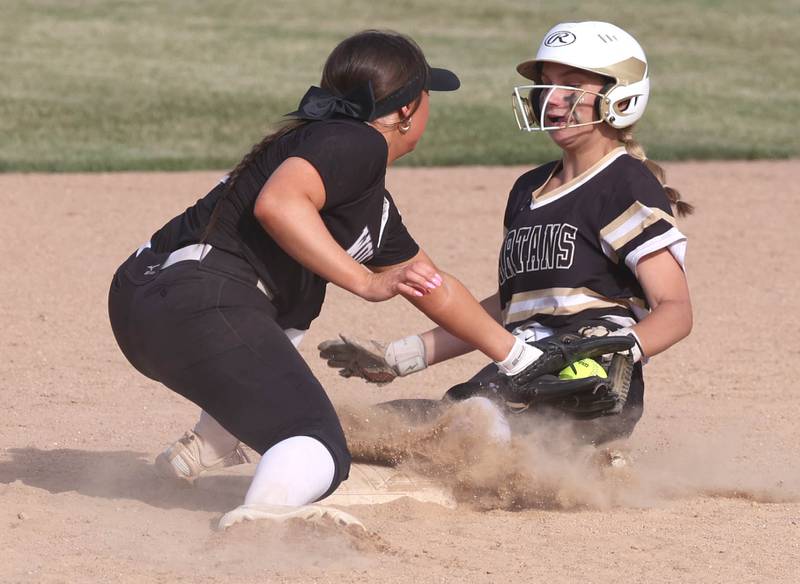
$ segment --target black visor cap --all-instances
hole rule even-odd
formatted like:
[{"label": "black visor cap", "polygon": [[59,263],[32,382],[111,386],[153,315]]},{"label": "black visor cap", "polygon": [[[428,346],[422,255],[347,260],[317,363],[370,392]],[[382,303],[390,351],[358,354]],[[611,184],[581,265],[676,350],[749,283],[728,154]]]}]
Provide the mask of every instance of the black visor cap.
[{"label": "black visor cap", "polygon": [[434,68],[429,68],[430,75],[428,87],[426,89],[430,91],[452,91],[456,90],[461,86],[460,81],[456,74],[449,70],[441,68]]}]

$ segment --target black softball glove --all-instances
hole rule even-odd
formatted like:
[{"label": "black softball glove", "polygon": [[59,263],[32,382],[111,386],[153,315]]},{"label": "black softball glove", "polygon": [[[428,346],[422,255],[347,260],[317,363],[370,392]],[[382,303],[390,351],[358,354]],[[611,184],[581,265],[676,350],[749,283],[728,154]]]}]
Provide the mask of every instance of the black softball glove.
[{"label": "black softball glove", "polygon": [[[633,360],[629,353],[635,342],[632,338],[613,336],[583,338],[577,335],[568,334],[530,343],[544,352],[537,360],[519,374],[510,377],[499,373],[487,380],[462,383],[448,390],[445,398],[459,400],[478,395],[499,398],[513,411],[521,411],[529,409],[553,408],[575,418],[586,419],[620,413],[626,401],[633,368]],[[605,361],[609,362],[607,379],[595,376],[578,379],[562,380],[557,376],[557,372],[575,362],[587,358],[602,360],[602,356],[609,356]]]}]

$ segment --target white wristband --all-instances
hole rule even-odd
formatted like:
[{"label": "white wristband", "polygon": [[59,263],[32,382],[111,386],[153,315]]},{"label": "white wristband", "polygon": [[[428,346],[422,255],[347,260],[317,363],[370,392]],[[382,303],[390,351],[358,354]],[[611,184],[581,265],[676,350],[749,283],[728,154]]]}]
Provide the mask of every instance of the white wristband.
[{"label": "white wristband", "polygon": [[386,362],[397,372],[398,376],[403,376],[426,369],[427,365],[424,342],[418,334],[390,342],[386,348],[385,357]]},{"label": "white wristband", "polygon": [[500,372],[508,376],[516,375],[522,371],[542,355],[542,351],[516,338],[513,346],[507,357],[503,361],[495,362]]},{"label": "white wristband", "polygon": [[635,331],[631,328],[626,327],[609,333],[609,336],[632,336],[636,344],[631,348],[631,353],[634,363],[642,362],[643,364],[647,363],[648,359],[644,354],[641,346],[641,342]]}]

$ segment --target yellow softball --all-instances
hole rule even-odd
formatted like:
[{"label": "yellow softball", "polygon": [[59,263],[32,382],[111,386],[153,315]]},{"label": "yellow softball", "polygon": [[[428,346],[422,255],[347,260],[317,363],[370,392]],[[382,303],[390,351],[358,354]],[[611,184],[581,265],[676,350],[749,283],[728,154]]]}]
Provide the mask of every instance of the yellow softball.
[{"label": "yellow softball", "polygon": [[561,370],[558,375],[559,379],[565,380],[580,379],[592,376],[596,376],[602,378],[607,378],[607,374],[605,370],[599,363],[592,359],[587,358],[575,362],[571,365]]}]

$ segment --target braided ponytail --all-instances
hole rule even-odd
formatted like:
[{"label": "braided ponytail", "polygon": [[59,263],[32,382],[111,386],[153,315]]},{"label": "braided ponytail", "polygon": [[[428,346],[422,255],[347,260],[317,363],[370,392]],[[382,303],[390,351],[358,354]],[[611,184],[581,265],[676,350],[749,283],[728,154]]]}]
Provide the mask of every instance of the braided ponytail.
[{"label": "braided ponytail", "polygon": [[624,145],[628,154],[633,157],[641,160],[648,169],[656,177],[663,187],[670,202],[675,208],[678,215],[683,217],[694,212],[694,206],[687,202],[683,201],[679,191],[666,184],[665,171],[661,166],[646,157],[644,149],[640,143],[633,138],[633,126],[620,130],[619,139]]},{"label": "braided ponytail", "polygon": [[285,123],[275,131],[267,135],[258,143],[254,145],[251,149],[228,175],[225,184],[225,190],[221,197],[217,200],[205,230],[201,239],[201,243],[206,241],[215,225],[221,210],[223,200],[229,196],[234,190],[240,175],[251,163],[275,141],[288,134],[308,122],[304,120],[292,120]]},{"label": "braided ponytail", "polygon": [[[418,45],[410,38],[392,31],[366,30],[355,34],[342,41],[329,55],[324,66],[320,87],[335,95],[345,95],[357,87],[370,83],[376,102],[403,87],[417,74],[428,71],[424,55]],[[302,120],[293,120],[286,123],[257,143],[229,174],[224,192],[217,201],[201,241],[205,241],[216,223],[223,203],[233,191],[242,172],[249,167],[258,156],[269,148],[272,143],[309,122]],[[414,102],[412,113],[419,105],[421,98],[419,95]]]}]

